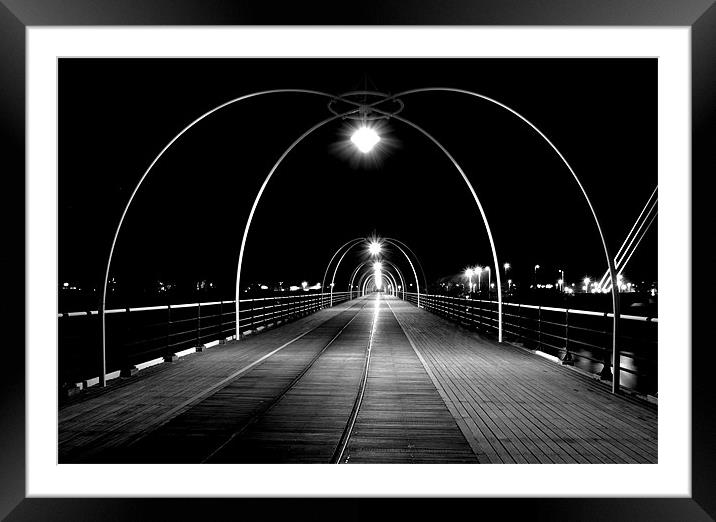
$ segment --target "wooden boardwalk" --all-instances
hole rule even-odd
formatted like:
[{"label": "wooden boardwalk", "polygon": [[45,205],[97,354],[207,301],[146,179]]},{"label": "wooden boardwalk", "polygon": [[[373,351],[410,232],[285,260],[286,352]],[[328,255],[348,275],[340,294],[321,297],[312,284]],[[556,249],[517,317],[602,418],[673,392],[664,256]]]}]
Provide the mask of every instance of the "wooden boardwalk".
[{"label": "wooden boardwalk", "polygon": [[491,463],[629,463],[657,462],[657,408],[628,398],[612,396],[604,384],[510,345],[496,343],[396,298],[368,298],[340,305],[246,339],[151,368],[102,390],[89,390],[59,411],[59,462],[176,462],[325,463],[337,461],[352,463],[456,462]]}]

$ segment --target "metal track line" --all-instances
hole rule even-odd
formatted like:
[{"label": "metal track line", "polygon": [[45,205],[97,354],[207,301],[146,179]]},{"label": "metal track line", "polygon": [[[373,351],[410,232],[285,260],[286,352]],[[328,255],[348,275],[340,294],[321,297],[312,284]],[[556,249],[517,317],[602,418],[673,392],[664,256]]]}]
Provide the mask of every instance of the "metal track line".
[{"label": "metal track line", "polygon": [[274,408],[283,398],[301,379],[311,368],[320,357],[355,319],[367,305],[366,302],[360,309],[322,349],[317,353],[300,373],[282,390],[280,394],[269,403],[268,406],[258,411],[223,443],[200,462],[205,463],[224,448],[233,440],[250,426],[254,424]]},{"label": "metal track line", "polygon": [[[292,339],[248,365],[243,367],[220,381],[196,394],[163,414],[157,416],[151,424],[143,429],[128,440],[128,445],[134,444],[145,437],[152,432],[160,428],[185,410],[197,403],[206,398],[226,385],[230,382],[242,376],[267,359],[315,330],[333,318],[330,318]],[[343,311],[337,313],[335,317],[350,311],[359,303],[354,303],[350,307]]]},{"label": "metal track line", "polygon": [[375,308],[369,341],[367,346],[366,359],[363,375],[358,393],[349,420],[336,450],[331,460],[331,463],[340,464],[350,439],[365,392],[365,389],[369,368],[373,341],[380,309],[380,293],[378,293],[376,299]]}]

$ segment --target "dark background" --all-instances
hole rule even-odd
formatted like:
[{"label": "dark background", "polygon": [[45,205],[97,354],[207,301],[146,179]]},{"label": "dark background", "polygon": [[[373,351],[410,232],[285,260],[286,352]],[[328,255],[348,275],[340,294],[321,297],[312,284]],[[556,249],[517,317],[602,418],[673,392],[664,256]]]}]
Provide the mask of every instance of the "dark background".
[{"label": "dark background", "polygon": [[[656,59],[60,59],[59,72],[59,277],[88,299],[81,307],[96,305],[114,229],[132,190],[157,153],[188,123],[222,102],[263,89],[306,88],[337,94],[364,87],[391,93],[419,87],[454,87],[476,91],[508,105],[529,119],[553,141],[578,174],[594,204],[613,254],[618,249],[657,182]],[[334,250],[351,238],[376,234],[401,239],[415,251],[430,282],[462,272],[466,266],[493,264],[483,222],[462,178],[442,152],[423,135],[393,119],[382,129],[382,149],[368,159],[346,156],[346,121],[330,123],[309,136],[287,157],[270,182],[258,206],[247,241],[241,287],[251,283],[318,283]],[[118,239],[111,275],[115,280],[107,306],[145,304],[157,299],[160,282],[174,284],[169,301],[184,300],[201,279],[213,284],[214,295],[233,299],[238,254],[244,225],[258,188],[280,155],[303,131],[331,115],[322,96],[282,93],[239,102],[213,114],[188,131],[160,159],[137,194]],[[601,276],[607,267],[598,233],[579,188],[554,151],[523,121],[493,104],[460,94],[429,93],[405,96],[403,116],[423,127],[445,146],[468,174],[490,221],[500,263],[511,262],[511,278],[522,287],[533,283],[533,266],[540,263],[539,282],[555,282],[562,268],[569,283]],[[629,282],[654,281],[657,273],[656,226],[652,227],[624,274]],[[336,290],[346,289],[350,273],[362,257],[348,255],[336,280]],[[411,270],[398,256],[389,256],[407,275]]]}]

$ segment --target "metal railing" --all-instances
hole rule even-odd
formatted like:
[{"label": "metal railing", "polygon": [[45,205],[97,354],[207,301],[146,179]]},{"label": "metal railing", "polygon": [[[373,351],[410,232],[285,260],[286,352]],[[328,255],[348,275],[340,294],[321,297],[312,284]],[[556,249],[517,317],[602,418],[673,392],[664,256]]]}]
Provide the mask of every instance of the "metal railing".
[{"label": "metal railing", "polygon": [[[106,311],[108,339],[107,360],[107,373],[120,371],[160,358],[171,358],[177,353],[213,342],[235,338],[235,300],[110,309]],[[59,384],[76,383],[97,377],[100,364],[101,318],[97,310],[58,314]],[[240,336],[246,335],[296,319],[330,306],[331,293],[302,294],[240,300]],[[332,301],[334,306],[351,298],[351,292],[333,292]]]},{"label": "metal railing", "polygon": [[[571,364],[591,373],[599,373],[606,363],[610,365],[613,313],[503,302],[503,340],[545,353],[557,358],[564,364]],[[657,371],[658,365],[657,348],[658,318],[624,314],[620,314],[618,342],[620,347],[620,382],[622,386],[647,394],[655,394],[657,390]],[[497,335],[498,319],[497,301],[420,293],[420,306],[436,314],[485,334]],[[408,292],[405,300],[417,305],[417,294]]]}]

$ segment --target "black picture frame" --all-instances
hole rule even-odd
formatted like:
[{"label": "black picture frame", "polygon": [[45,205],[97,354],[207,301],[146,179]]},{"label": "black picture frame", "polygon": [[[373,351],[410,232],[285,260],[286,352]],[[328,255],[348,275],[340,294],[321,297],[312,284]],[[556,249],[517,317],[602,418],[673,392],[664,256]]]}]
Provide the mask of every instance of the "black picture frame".
[{"label": "black picture frame", "polygon": [[692,315],[692,496],[688,498],[652,498],[405,499],[304,499],[265,500],[255,499],[51,499],[25,498],[25,405],[24,296],[25,229],[17,224],[25,209],[6,204],[13,200],[23,205],[25,170],[25,30],[31,26],[108,25],[553,25],[687,26],[691,28],[692,60],[692,275],[697,282],[713,273],[716,257],[709,249],[715,222],[711,203],[716,153],[716,8],[712,0],[637,0],[605,1],[584,0],[531,2],[512,0],[433,2],[396,0],[347,4],[339,9],[335,3],[283,3],[250,1],[190,0],[179,3],[169,0],[124,1],[94,0],[0,0],[0,160],[5,204],[1,205],[4,225],[2,256],[7,274],[2,309],[5,336],[0,397],[0,475],[0,515],[11,520],[34,520],[97,519],[111,514],[112,519],[145,519],[161,512],[163,518],[198,518],[221,509],[242,517],[255,510],[265,516],[288,515],[315,519],[355,518],[384,513],[387,508],[398,509],[402,518],[462,512],[483,516],[499,515],[502,519],[524,514],[534,520],[711,520],[716,518],[716,413],[713,382],[714,349],[705,332],[712,310],[707,292],[692,284]]}]

